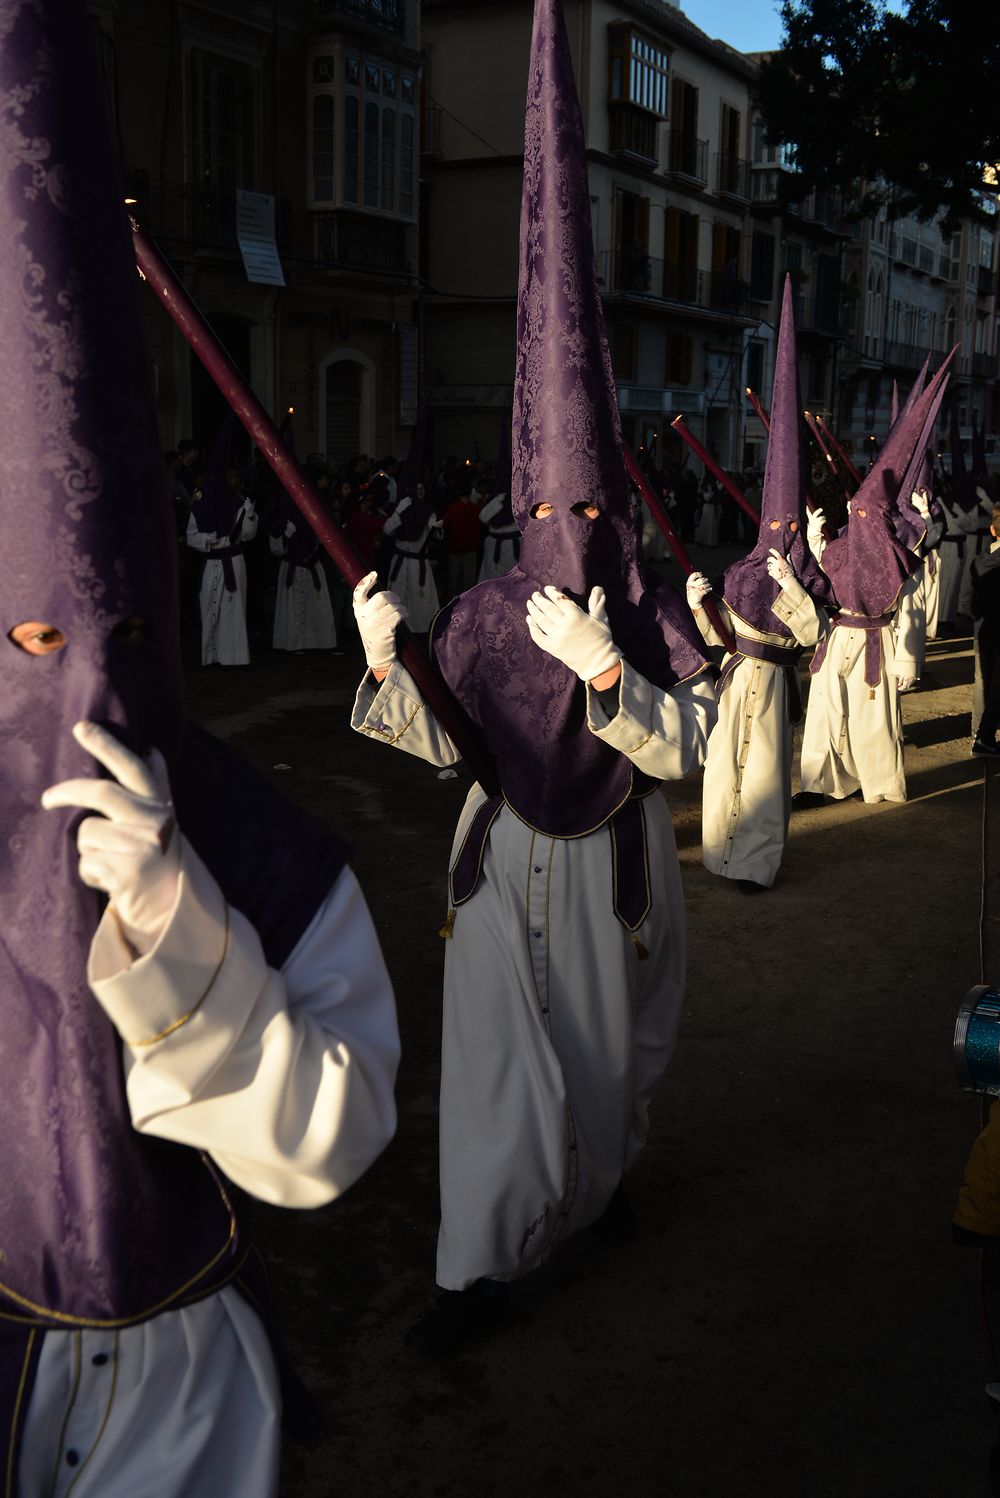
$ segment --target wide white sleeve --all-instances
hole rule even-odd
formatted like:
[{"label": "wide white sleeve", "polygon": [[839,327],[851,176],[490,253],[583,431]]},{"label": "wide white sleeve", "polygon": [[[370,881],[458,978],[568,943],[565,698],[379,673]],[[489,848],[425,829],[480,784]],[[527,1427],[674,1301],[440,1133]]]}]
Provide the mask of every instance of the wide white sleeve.
[{"label": "wide white sleeve", "polygon": [[922,673],[925,652],[926,612],[923,589],[919,586],[921,578],[919,569],[903,585],[894,624],[894,649],[891,669],[893,674],[900,678],[919,678]]},{"label": "wide white sleeve", "polygon": [[[702,637],[709,646],[726,648],[726,643],[718,632],[703,603],[697,610],[692,610],[693,616],[698,629]],[[732,620],[728,609],[722,600],[715,598],[715,603],[722,621],[728,628],[732,629]]]},{"label": "wide white sleeve", "polygon": [[351,726],[354,730],[410,753],[438,767],[449,767],[461,758],[459,751],[424,701],[415,682],[400,662],[394,661],[382,683],[377,682],[371,672],[367,673],[359,688],[352,713]]},{"label": "wide white sleeve", "polygon": [[193,512],[189,517],[185,536],[186,544],[197,551],[206,552],[215,549],[217,545],[216,537],[214,532],[210,533],[203,532],[199,529]]},{"label": "wide white sleeve", "polygon": [[185,840],[177,901],[154,948],[137,958],[109,907],[92,942],[88,972],[90,987],[122,1037],[127,1096],[134,1126],[141,1132],[206,1150],[232,1180],[254,1195],[277,1206],[314,1207],[332,1200],[359,1178],[393,1136],[396,1120],[393,1086],[400,1052],[394,997],[369,912],[353,873],[345,867],[280,972],[269,967],[255,929],[239,911],[228,905],[218,884]]},{"label": "wide white sleeve", "polygon": [[259,518],[255,509],[247,500],[242,520],[240,539],[246,541],[253,540],[257,533]]},{"label": "wide white sleeve", "polygon": [[816,604],[798,579],[793,578],[779,593],[772,607],[772,611],[788,628],[800,646],[815,646],[828,631],[828,620],[825,611]]},{"label": "wide white sleeve", "polygon": [[402,516],[397,510],[387,517],[383,529],[383,534],[390,537],[400,526],[402,522]]},{"label": "wide white sleeve", "polygon": [[485,526],[501,510],[503,503],[504,497],[501,493],[490,500],[480,509],[479,516],[480,522]]},{"label": "wide white sleeve", "polygon": [[600,740],[627,756],[641,771],[663,781],[680,779],[704,763],[709,735],[717,719],[717,702],[713,680],[708,672],[666,691],[654,686],[623,660],[619,686],[618,712],[610,719],[593,688],[587,687],[588,727]]},{"label": "wide white sleeve", "polygon": [[271,555],[277,558],[283,558],[287,549],[287,541],[283,535],[269,535],[269,548]]}]

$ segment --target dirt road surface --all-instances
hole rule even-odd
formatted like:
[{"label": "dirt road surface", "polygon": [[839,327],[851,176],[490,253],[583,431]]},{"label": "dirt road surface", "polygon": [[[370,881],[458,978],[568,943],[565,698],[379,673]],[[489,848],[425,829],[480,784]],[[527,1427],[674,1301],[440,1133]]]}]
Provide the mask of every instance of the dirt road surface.
[{"label": "dirt road surface", "polygon": [[[363,662],[355,639],[344,658],[274,656],[260,641],[250,669],[188,671],[191,715],[228,740],[290,796],[348,835],[396,987],[404,1045],[398,1138],[364,1180],[330,1208],[304,1214],[253,1207],[256,1231],[270,1261],[288,1347],[326,1414],[326,1434],[313,1450],[286,1449],[282,1498],[730,1498],[980,1498],[990,1492],[985,1472],[995,1426],[982,1391],[991,1369],[979,1318],[975,1254],[951,1247],[948,1224],[980,1106],[955,1083],[950,1048],[957,1005],[978,977],[983,764],[969,756],[972,643],[963,635],[930,644],[926,687],[904,699],[910,800],[903,806],[845,802],[794,815],[783,871],[771,894],[750,899],[700,865],[700,775],[668,788],[687,894],[690,980],[675,1060],[654,1104],[651,1142],[629,1180],[640,1240],[612,1252],[582,1235],[536,1279],[521,1284],[516,1322],[504,1336],[449,1363],[426,1363],[403,1351],[403,1332],[432,1296],[437,1201],[436,1143],[444,882],[450,839],[468,785],[350,732],[347,718]],[[986,969],[1000,979],[1000,942],[991,910]]]}]

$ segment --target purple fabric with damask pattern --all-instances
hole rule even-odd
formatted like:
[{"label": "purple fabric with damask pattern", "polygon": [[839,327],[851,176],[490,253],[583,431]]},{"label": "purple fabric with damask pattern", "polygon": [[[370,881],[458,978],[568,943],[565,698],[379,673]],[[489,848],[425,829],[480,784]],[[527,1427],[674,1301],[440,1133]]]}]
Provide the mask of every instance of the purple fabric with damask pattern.
[{"label": "purple fabric with damask pattern", "polygon": [[215,534],[220,540],[230,537],[247,502],[239,489],[238,472],[234,472],[237,457],[240,423],[233,412],[227,411],[206,460],[200,482],[200,494],[195,497],[192,513],[199,531],[208,535]]},{"label": "purple fabric with damask pattern", "polygon": [[[434,654],[453,693],[483,730],[497,761],[501,785],[509,804],[526,822],[553,836],[575,836],[603,824],[642,779],[625,757],[601,743],[586,727],[586,691],[574,673],[534,644],[526,627],[526,603],[531,594],[551,582],[585,608],[592,587],[604,587],[612,636],[633,668],[663,689],[708,668],[693,626],[679,623],[644,584],[637,553],[616,399],[594,257],[583,129],[565,26],[559,0],[536,0],[526,110],[515,387],[512,429],[512,509],[523,537],[518,565],[510,573],[472,588],[441,612],[433,630]],[[533,508],[544,501],[554,506],[549,518],[532,517]],[[589,503],[601,510],[595,521],[578,512]]]},{"label": "purple fabric with damask pattern", "polygon": [[[918,444],[907,476],[900,487],[897,502],[890,513],[894,534],[910,551],[920,545],[926,534],[926,522],[911,502],[911,494],[919,487],[924,468],[924,459],[934,436],[935,415],[928,441]],[[897,382],[893,382],[892,398],[890,412],[890,432],[899,420],[906,419],[913,405],[925,387],[930,360],[928,355],[912,386],[905,402],[900,410]]]},{"label": "purple fabric with damask pattern", "polygon": [[[202,1293],[231,1274],[240,1248],[234,1218],[219,1179],[196,1152],[134,1132],[124,1093],[120,1040],[86,983],[86,963],[102,902],[78,880],[75,836],[81,813],[41,810],[42,790],[60,780],[100,773],[69,732],[82,717],[103,721],[139,751],[157,744],[167,755],[180,825],[233,902],[254,920],[275,965],[288,955],[343,862],[342,849],[324,829],[288,831],[296,816],[226,748],[184,724],[176,620],[175,552],[138,301],[139,285],[85,9],[77,0],[0,0],[0,406],[4,413],[0,487],[4,546],[0,559],[0,945],[0,1140],[0,1309],[48,1325],[141,1319],[157,1306]],[[59,628],[67,644],[52,655],[31,656],[8,640],[12,627],[33,619]],[[250,804],[261,831],[252,843],[232,833],[233,808]],[[136,615],[150,623],[150,632],[118,629]],[[311,865],[307,882],[294,885],[294,869]]]},{"label": "purple fabric with damask pattern", "polygon": [[776,355],[767,452],[761,504],[761,520],[757,542],[749,554],[726,570],[718,591],[737,618],[761,632],[792,636],[788,627],[772,610],[781,590],[766,570],[769,553],[772,548],[788,559],[799,581],[819,603],[830,597],[829,583],[818,567],[805,540],[806,447],[802,439],[802,404],[800,398],[791,279],[786,275]]},{"label": "purple fabric with damask pattern", "polygon": [[905,581],[921,564],[920,559],[896,536],[891,519],[902,487],[912,477],[914,461],[919,460],[943,398],[948,378],[947,361],[892,429],[878,457],[853,499],[847,524],[823,552],[821,567],[831,580],[839,608],[854,614],[873,617],[892,614]]}]

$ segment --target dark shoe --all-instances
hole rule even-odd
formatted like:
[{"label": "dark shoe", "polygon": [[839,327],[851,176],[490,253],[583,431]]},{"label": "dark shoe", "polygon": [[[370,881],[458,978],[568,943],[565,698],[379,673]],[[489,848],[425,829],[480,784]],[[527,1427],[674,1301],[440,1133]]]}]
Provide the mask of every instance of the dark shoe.
[{"label": "dark shoe", "polygon": [[977,757],[995,757],[1000,756],[1000,746],[995,741],[989,742],[981,740],[977,737],[972,744],[971,754]]},{"label": "dark shoe", "polygon": [[480,1280],[464,1291],[439,1291],[434,1306],[417,1320],[405,1335],[405,1346],[431,1358],[448,1356],[477,1341],[483,1340],[504,1327],[510,1320],[509,1292],[506,1283],[489,1280]]},{"label": "dark shoe", "polygon": [[743,894],[750,895],[755,895],[768,892],[770,888],[755,881],[747,879],[741,879],[736,881],[737,887]]},{"label": "dark shoe", "polygon": [[638,1227],[636,1218],[622,1186],[619,1182],[602,1215],[592,1224],[592,1230],[596,1238],[602,1243],[608,1246],[615,1246],[635,1241],[638,1236]]},{"label": "dark shoe", "polygon": [[820,793],[801,791],[792,796],[792,807],[796,810],[803,810],[808,809],[826,804],[826,796]]}]

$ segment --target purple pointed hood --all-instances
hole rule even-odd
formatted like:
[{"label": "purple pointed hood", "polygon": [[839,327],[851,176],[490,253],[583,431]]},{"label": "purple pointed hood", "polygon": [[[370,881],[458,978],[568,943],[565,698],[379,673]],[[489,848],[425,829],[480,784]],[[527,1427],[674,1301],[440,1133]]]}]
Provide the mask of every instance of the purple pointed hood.
[{"label": "purple pointed hood", "polygon": [[245,504],[238,479],[234,471],[237,461],[241,426],[234,413],[228,409],[206,459],[200,483],[200,497],[196,497],[193,507],[193,514],[199,530],[206,534],[215,534],[222,543],[234,530]]},{"label": "purple pointed hood", "polygon": [[[40,794],[57,781],[100,774],[70,733],[82,717],[102,721],[139,751],[156,744],[167,755],[180,825],[240,908],[259,914],[266,899],[226,864],[241,852],[224,837],[227,797],[246,805],[234,755],[184,726],[176,614],[175,539],[158,435],[132,244],[86,9],[76,1],[0,0],[0,391],[6,426],[0,457],[0,523],[10,543],[0,553],[0,829],[0,1132],[4,1153],[0,1182],[0,1310],[40,1324],[136,1320],[185,1293],[196,1295],[232,1272],[239,1248],[230,1204],[197,1153],[135,1133],[125,1100],[120,1039],[87,985],[86,964],[101,911],[99,895],[79,882],[75,841],[80,813],[41,810]],[[31,620],[60,631],[66,643],[49,655],[28,654],[14,643],[10,631]],[[298,939],[288,910],[282,941]],[[257,850],[267,881],[280,877]]]},{"label": "purple pointed hood", "polygon": [[817,566],[805,540],[806,453],[802,435],[802,422],[791,279],[786,275],[776,355],[767,453],[761,503],[761,520],[757,542],[748,555],[728,568],[718,589],[734,616],[760,631],[786,635],[791,632],[772,610],[781,590],[766,570],[771,547],[787,557],[804,586],[822,600],[829,592],[827,581]]},{"label": "purple pointed hood", "polygon": [[920,460],[945,392],[948,377],[947,362],[894,426],[877,459],[853,498],[847,525],[823,552],[822,567],[831,580],[840,610],[872,618],[891,614],[906,578],[920,565],[918,557],[896,536],[892,521],[902,486],[911,480],[914,463]]},{"label": "purple pointed hood", "polygon": [[[526,601],[535,590],[553,583],[584,606],[594,585],[605,588],[611,632],[631,665],[664,689],[708,668],[701,646],[643,585],[593,246],[584,134],[560,0],[535,0],[526,111],[517,326],[518,336],[512,428],[512,509],[523,538],[518,566],[502,578],[482,583],[441,611],[433,633],[435,655],[453,692],[487,734],[507,800],[524,820],[553,836],[575,836],[602,824],[633,792],[640,780],[629,761],[600,742],[586,727],[586,691],[574,674],[532,642],[525,623]],[[543,502],[554,507],[545,519],[531,513]],[[597,520],[581,513],[588,504],[599,508]]]},{"label": "purple pointed hood", "polygon": [[[918,443],[907,475],[900,487],[897,502],[890,513],[894,534],[910,550],[915,550],[922,542],[926,534],[926,523],[920,513],[912,504],[911,496],[924,470],[924,461],[929,445],[933,442],[936,412],[930,423],[930,431],[927,441]],[[890,417],[890,432],[899,420],[906,420],[915,402],[925,388],[930,359],[929,354],[918,374],[903,406],[900,411],[897,383],[894,379]]]}]

